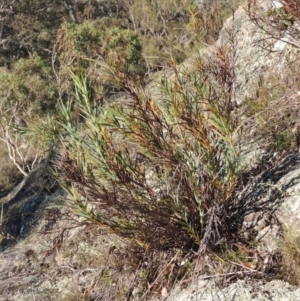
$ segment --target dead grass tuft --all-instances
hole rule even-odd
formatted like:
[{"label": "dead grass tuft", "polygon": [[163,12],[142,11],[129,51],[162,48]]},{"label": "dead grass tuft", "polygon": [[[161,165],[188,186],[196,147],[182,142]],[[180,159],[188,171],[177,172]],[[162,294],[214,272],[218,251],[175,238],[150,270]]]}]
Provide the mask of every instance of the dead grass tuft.
[{"label": "dead grass tuft", "polygon": [[[282,154],[286,153],[297,152],[300,146],[299,133],[300,128],[298,118],[300,111],[300,96],[297,90],[298,75],[289,69],[284,79],[273,77],[272,79],[268,78],[262,78],[258,87],[253,96],[247,99],[244,106],[245,110],[243,113],[247,117],[246,126],[251,132],[252,137],[260,138],[264,141],[261,146],[270,153],[275,152]],[[293,70],[298,66],[299,62],[294,62]]]},{"label": "dead grass tuft", "polygon": [[287,281],[293,285],[299,285],[300,273],[300,242],[299,233],[295,226],[284,227],[282,238],[279,242],[279,252],[281,255],[281,261],[280,266],[281,264],[280,270],[277,276],[278,278],[283,279]]}]

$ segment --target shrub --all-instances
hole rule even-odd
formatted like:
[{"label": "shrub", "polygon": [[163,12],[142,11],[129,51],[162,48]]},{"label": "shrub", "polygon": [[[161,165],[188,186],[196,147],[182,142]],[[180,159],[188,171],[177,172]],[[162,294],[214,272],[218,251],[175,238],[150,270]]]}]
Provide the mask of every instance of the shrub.
[{"label": "shrub", "polygon": [[[56,47],[55,51],[58,56],[58,67],[56,72],[62,93],[68,93],[72,86],[68,77],[68,72],[65,67],[82,70],[89,74],[89,78],[93,78],[99,81],[99,75],[102,78],[102,84],[109,90],[111,90],[110,80],[108,78],[104,79],[101,75],[102,69],[101,64],[98,64],[99,60],[106,62],[110,67],[111,72],[115,73],[117,77],[123,78],[127,76],[135,76],[141,78],[144,76],[146,70],[144,60],[142,56],[142,48],[137,34],[130,30],[113,27],[108,29],[102,27],[96,22],[87,21],[79,25],[75,25],[67,23],[63,24],[58,33]],[[103,96],[103,88],[98,91],[99,98]]]},{"label": "shrub", "polygon": [[69,66],[77,64],[86,64],[87,62],[86,58],[93,59],[98,59],[100,58],[109,61],[111,67],[118,67],[118,71],[125,73],[140,72],[143,76],[143,59],[141,54],[142,50],[138,36],[133,31],[116,27],[109,28],[109,29],[101,27],[95,22],[87,21],[79,25],[75,25],[67,23],[63,24],[58,33],[57,42],[57,50],[60,55],[60,62]]},{"label": "shrub", "polygon": [[41,138],[32,137],[29,139],[19,135],[32,126],[36,126],[40,121],[44,120],[46,115],[53,116],[57,102],[58,92],[51,73],[51,70],[40,56],[34,54],[27,59],[23,58],[14,63],[10,69],[3,67],[1,68],[0,81],[0,140],[5,142],[8,152],[8,157],[25,176],[41,158]]},{"label": "shrub", "polygon": [[0,88],[1,106],[3,109],[3,106],[7,108],[18,104],[18,109],[22,108],[21,112],[18,113],[26,120],[29,113],[34,113],[29,117],[33,119],[35,114],[42,115],[53,111],[57,101],[57,91],[51,74],[51,70],[37,54],[34,54],[27,59],[19,59],[10,69],[3,67],[1,68],[0,77]]},{"label": "shrub", "polygon": [[[96,106],[89,91],[89,85],[84,75],[71,73],[76,87],[76,101],[81,110],[84,122],[80,123],[71,119],[70,110],[62,102],[61,109],[64,116],[60,155],[56,162],[57,176],[73,197],[70,207],[75,212],[121,236],[127,238],[146,249],[191,248],[199,248],[203,252],[216,247],[226,235],[226,218],[232,192],[235,188],[240,169],[237,143],[241,128],[234,122],[228,99],[224,93],[213,88],[204,71],[202,62],[198,62],[197,72],[193,74],[175,71],[174,78],[161,78],[159,92],[156,96],[148,94],[135,80],[128,77],[115,79],[127,93],[124,101],[114,102],[106,101],[102,107]],[[117,75],[109,73],[110,69],[107,65],[106,72],[109,77]]]}]

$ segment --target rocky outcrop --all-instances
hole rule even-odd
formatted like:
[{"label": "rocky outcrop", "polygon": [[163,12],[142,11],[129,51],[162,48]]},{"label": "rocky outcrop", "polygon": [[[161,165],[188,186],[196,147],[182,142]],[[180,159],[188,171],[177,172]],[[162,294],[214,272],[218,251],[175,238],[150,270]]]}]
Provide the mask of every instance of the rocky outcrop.
[{"label": "rocky outcrop", "polygon": [[12,190],[8,195],[0,199],[1,215],[1,250],[3,250],[17,242],[18,238],[24,238],[28,233],[38,219],[39,209],[46,200],[51,191],[56,188],[54,180],[49,177],[47,166],[47,159],[43,162],[38,164],[19,185]]},{"label": "rocky outcrop", "polygon": [[237,198],[236,203],[238,204],[237,219],[242,223],[241,232],[246,238],[252,237],[255,241],[259,243],[258,250],[262,255],[273,254],[277,252],[280,229],[294,227],[300,236],[299,228],[300,224],[300,154],[294,154],[286,157],[274,167],[266,171],[261,175],[246,186]]},{"label": "rocky outcrop", "polygon": [[[233,96],[238,104],[244,103],[245,99],[253,96],[261,83],[262,79],[267,82],[269,86],[278,84],[278,81],[286,80],[290,64],[298,57],[300,42],[295,43],[292,36],[289,34],[290,28],[283,31],[278,35],[277,29],[268,28],[268,24],[262,21],[258,22],[254,22],[253,18],[257,16],[249,16],[249,13],[241,6],[225,23],[221,31],[218,39],[213,48],[226,48],[230,53],[236,80],[233,92]],[[273,8],[273,1],[266,0],[262,1],[258,1],[258,8],[262,13],[256,17],[266,18]],[[273,31],[274,36],[270,36]]]},{"label": "rocky outcrop", "polygon": [[249,281],[240,280],[227,286],[226,288],[220,288],[215,281],[206,281],[202,280],[186,289],[185,290],[175,289],[171,294],[167,301],[192,301],[196,300],[207,301],[213,301],[217,300],[224,301],[248,301],[252,300],[259,301],[300,301],[300,288],[294,287],[282,281],[274,280],[269,282],[248,280]]}]

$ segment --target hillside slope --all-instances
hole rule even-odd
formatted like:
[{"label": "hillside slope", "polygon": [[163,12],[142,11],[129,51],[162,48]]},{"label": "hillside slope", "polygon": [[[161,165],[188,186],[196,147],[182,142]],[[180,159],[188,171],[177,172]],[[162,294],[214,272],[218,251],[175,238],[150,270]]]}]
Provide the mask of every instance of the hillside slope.
[{"label": "hillside slope", "polygon": [[[230,112],[227,116],[238,116],[243,133],[240,143],[242,173],[230,191],[230,215],[223,219],[231,223],[224,233],[232,231],[225,240],[216,240],[216,249],[201,253],[201,243],[191,243],[189,253],[184,247],[168,248],[165,237],[159,237],[159,248],[150,251],[151,240],[144,242],[126,235],[117,236],[112,227],[101,228],[99,220],[79,211],[70,194],[78,189],[78,193],[93,195],[94,191],[81,189],[87,183],[75,177],[67,182],[78,184],[66,193],[50,176],[59,163],[63,167],[58,172],[63,176],[80,165],[75,165],[76,160],[66,156],[72,154],[72,143],[58,150],[59,160],[54,163],[42,161],[12,193],[1,199],[1,245],[3,249],[0,255],[0,300],[66,300],[125,300],[129,301],[144,300],[230,300],[299,300],[300,254],[299,248],[300,198],[299,116],[300,112],[299,73],[299,48],[297,42],[298,21],[281,15],[271,22],[271,31],[262,30],[261,23],[268,29],[270,25],[265,17],[279,14],[272,1],[263,0],[253,14],[246,6],[241,7],[226,21],[215,44],[200,51],[174,70],[168,72],[165,81],[174,84],[176,91],[176,79],[191,78],[194,72],[197,76],[199,59],[207,77],[212,84],[206,95],[230,95]],[[145,172],[149,195],[159,196],[157,203],[165,201],[159,188],[155,187],[166,163],[160,160],[155,169]],[[154,87],[148,86],[146,96],[151,95],[151,106],[147,107],[147,113],[161,111],[152,109],[163,102],[157,89],[155,76]],[[130,90],[131,86],[125,86],[125,92],[112,94],[116,103],[125,105],[124,98],[117,98],[129,91],[137,98],[141,90]],[[171,212],[163,206],[160,212],[170,217],[168,221],[171,226],[175,215],[180,215],[180,210]],[[178,119],[189,131],[193,120],[182,114]],[[149,161],[137,155],[132,162],[143,166]],[[183,229],[172,234],[173,243],[179,237],[186,237]],[[205,104],[201,107],[205,112],[203,120],[208,120],[211,108]],[[176,129],[168,131],[178,140],[183,133]],[[180,167],[176,168],[166,187],[170,187]],[[160,114],[154,114],[149,126],[160,120]],[[94,206],[87,203],[85,213],[93,212]],[[133,212],[120,205],[116,208],[128,213]],[[89,136],[86,128],[83,137],[88,142]],[[131,239],[140,245],[140,249],[130,243]],[[64,132],[64,142],[72,142]],[[110,221],[113,226],[119,221],[115,218]],[[183,178],[182,174],[179,178],[178,191]],[[223,87],[217,79],[223,76]],[[90,120],[85,116],[91,132]],[[157,210],[153,204],[149,212]],[[164,124],[163,136],[168,129]],[[199,247],[199,252],[195,251],[195,245]],[[237,140],[237,135],[233,135],[233,140]],[[221,170],[216,174],[221,177]],[[79,202],[85,198],[81,195]]]}]

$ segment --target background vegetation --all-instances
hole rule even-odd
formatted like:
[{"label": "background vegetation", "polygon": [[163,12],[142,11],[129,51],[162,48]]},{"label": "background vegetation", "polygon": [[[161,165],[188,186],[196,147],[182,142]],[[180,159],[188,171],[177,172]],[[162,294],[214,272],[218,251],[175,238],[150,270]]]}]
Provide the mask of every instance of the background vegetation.
[{"label": "background vegetation", "polygon": [[[120,86],[111,83],[111,79],[102,77],[97,61],[104,59],[114,73],[116,79],[134,75],[139,82],[147,82],[150,72],[181,62],[191,54],[194,48],[198,48],[207,43],[211,43],[215,40],[223,22],[236,6],[237,2],[212,1],[199,10],[194,1],[180,1],[174,0],[162,1],[130,1],[126,0],[108,1],[46,1],[7,1],[2,3],[0,13],[1,33],[0,58],[1,78],[0,90],[1,100],[1,124],[3,133],[9,127],[14,126],[38,129],[43,132],[49,119],[57,115],[59,99],[66,103],[71,95],[74,86],[67,69],[84,71],[90,81],[102,80],[101,84],[93,85],[93,97],[100,103],[106,95],[111,97],[116,92],[120,92]],[[53,139],[55,129],[49,137],[45,133],[37,140],[32,136],[34,148],[39,155],[48,148],[49,140]],[[10,136],[16,148],[22,146],[22,139],[14,137]],[[73,118],[79,115],[77,105],[72,103]],[[29,157],[24,154],[20,156],[32,162],[37,154],[31,153]],[[45,143],[39,142],[46,135]],[[23,160],[15,157],[16,161]]]}]

